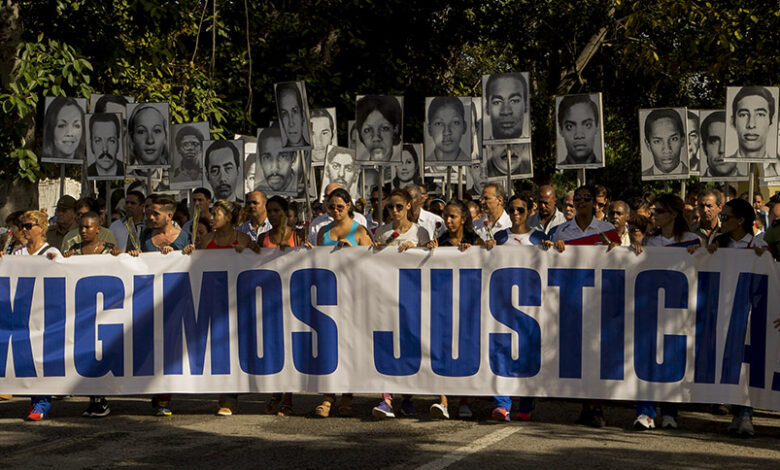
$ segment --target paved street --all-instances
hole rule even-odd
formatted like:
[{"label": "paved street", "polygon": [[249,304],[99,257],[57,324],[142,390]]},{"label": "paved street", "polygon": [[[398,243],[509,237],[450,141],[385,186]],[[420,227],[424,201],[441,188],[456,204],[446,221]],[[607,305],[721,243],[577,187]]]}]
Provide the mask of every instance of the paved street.
[{"label": "paved street", "polygon": [[79,417],[88,400],[77,396],[55,401],[51,420],[37,423],[23,422],[28,400],[20,397],[0,404],[0,464],[4,468],[166,468],[184,466],[192,468],[391,468],[457,469],[462,468],[603,468],[754,468],[767,469],[780,467],[780,413],[755,412],[756,437],[746,440],[725,434],[731,416],[715,416],[696,406],[682,411],[679,421],[682,429],[676,431],[658,430],[642,432],[632,431],[633,409],[628,403],[612,403],[605,408],[608,426],[598,430],[573,424],[580,406],[574,401],[539,400],[533,422],[503,424],[487,420],[492,401],[476,400],[473,406],[475,417],[470,420],[431,421],[426,410],[435,400],[430,396],[414,400],[420,416],[377,422],[369,414],[379,398],[370,396],[355,397],[356,418],[313,419],[310,413],[319,401],[318,395],[295,396],[295,417],[276,417],[262,414],[268,394],[242,395],[237,416],[215,417],[216,396],[174,396],[172,418],[152,417],[148,399],[139,397],[111,398],[112,415],[99,420]]}]

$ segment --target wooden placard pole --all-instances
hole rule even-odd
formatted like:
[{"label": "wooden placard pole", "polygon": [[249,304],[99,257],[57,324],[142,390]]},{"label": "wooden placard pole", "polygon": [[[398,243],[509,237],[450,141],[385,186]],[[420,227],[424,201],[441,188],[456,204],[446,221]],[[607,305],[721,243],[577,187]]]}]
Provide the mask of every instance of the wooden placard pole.
[{"label": "wooden placard pole", "polygon": [[383,211],[383,197],[384,175],[384,167],[380,166],[373,166],[378,172],[378,215],[379,219],[378,221],[375,214],[373,221],[378,227],[382,226],[384,222]]},{"label": "wooden placard pole", "polygon": [[313,218],[313,214],[311,204],[311,200],[309,192],[309,177],[308,166],[305,161],[304,154],[304,150],[298,150],[298,157],[301,164],[302,172],[303,170],[305,199],[306,203],[307,216],[309,223]]},{"label": "wooden placard pole", "polygon": [[754,190],[755,170],[756,164],[750,162],[749,167],[749,173],[748,196],[748,201],[752,205]]},{"label": "wooden placard pole", "polygon": [[511,172],[511,168],[512,152],[510,147],[507,143],[506,149],[507,159],[507,164],[506,187],[506,191],[507,199],[512,196],[514,192],[512,183]]},{"label": "wooden placard pole", "polygon": [[463,200],[463,189],[464,183],[463,185],[464,167],[459,165],[458,170],[458,188],[457,192],[459,200]]},{"label": "wooden placard pole", "polygon": [[577,186],[580,187],[586,185],[586,170],[583,168],[581,168],[577,170]]},{"label": "wooden placard pole", "polygon": [[65,166],[64,164],[60,164],[60,175],[59,198],[61,198],[64,196],[65,186]]}]

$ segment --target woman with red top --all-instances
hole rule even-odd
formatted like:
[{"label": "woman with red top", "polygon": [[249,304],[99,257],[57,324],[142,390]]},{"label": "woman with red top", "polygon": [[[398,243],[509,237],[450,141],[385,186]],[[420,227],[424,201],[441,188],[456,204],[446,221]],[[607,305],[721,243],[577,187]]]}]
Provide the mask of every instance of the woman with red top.
[{"label": "woman with red top", "polygon": [[[234,249],[238,252],[242,252],[246,247],[259,254],[259,249],[248,235],[235,229],[235,225],[241,208],[236,204],[225,200],[217,200],[211,208],[211,217],[213,230],[197,240],[197,249]],[[230,416],[236,411],[238,394],[221,394],[218,401],[218,409],[217,414],[221,416]],[[196,247],[191,244],[184,247],[182,251],[186,254],[192,253]]]}]

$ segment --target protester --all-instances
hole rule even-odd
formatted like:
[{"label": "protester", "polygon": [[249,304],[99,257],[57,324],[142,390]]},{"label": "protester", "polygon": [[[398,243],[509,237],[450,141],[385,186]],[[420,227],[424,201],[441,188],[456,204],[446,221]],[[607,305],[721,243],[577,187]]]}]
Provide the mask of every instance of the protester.
[{"label": "protester", "polygon": [[120,219],[112,223],[109,230],[114,234],[118,249],[123,252],[127,250],[127,241],[129,237],[129,228],[133,228],[134,236],[138,236],[143,227],[145,195],[139,191],[129,191],[125,198],[125,207],[126,215]]},{"label": "protester", "polygon": [[[90,211],[100,215],[101,211],[101,206],[95,199],[88,197],[83,197],[77,201],[75,205],[76,221],[78,225],[82,216]],[[72,246],[81,242],[80,232],[80,228],[77,227],[66,234],[62,242],[61,251],[64,252],[68,251]],[[117,245],[117,241],[111,230],[103,226],[104,218],[100,216],[98,238],[102,241],[107,242],[115,246]]]},{"label": "protester", "polygon": [[[210,207],[212,195],[210,190],[206,188],[201,187],[193,190],[192,197],[193,210],[192,217],[194,218],[195,211],[199,210],[199,219],[206,219],[210,221]],[[181,228],[186,232],[192,234],[192,229],[193,219],[191,219]]]},{"label": "protester", "polygon": [[66,235],[77,227],[75,212],[76,199],[69,195],[64,195],[58,200],[55,213],[56,219],[56,223],[48,227],[45,238],[50,245],[58,250],[62,247],[63,241]]},{"label": "protester", "polygon": [[612,223],[621,239],[620,246],[626,247],[631,245],[630,237],[629,236],[627,222],[631,214],[629,206],[623,201],[616,201],[609,205],[608,216],[608,221]]},{"label": "protester", "polygon": [[605,186],[600,185],[593,186],[595,193],[594,207],[595,209],[595,217],[599,220],[607,220],[607,216],[606,211],[609,205],[610,201],[610,196],[609,191]]},{"label": "protester", "polygon": [[483,188],[482,194],[480,198],[480,204],[485,215],[484,217],[474,222],[473,227],[478,236],[484,241],[488,241],[493,239],[494,233],[509,228],[512,224],[509,215],[505,212],[503,208],[506,201],[506,194],[502,185],[495,183],[487,183]]},{"label": "protester", "polygon": [[[150,205],[150,211],[146,225],[139,238],[140,249],[132,249],[127,252],[132,256],[137,257],[142,252],[159,252],[166,255],[174,251],[181,250],[192,243],[190,233],[182,229],[174,227],[171,222],[177,204],[173,197],[163,194],[152,194],[147,199]],[[157,416],[172,416],[170,406],[171,394],[158,394],[152,400],[152,407],[155,411]]]},{"label": "protester", "polygon": [[[77,255],[111,254],[115,256],[119,255],[120,251],[117,246],[105,241],[101,240],[98,235],[101,230],[100,221],[100,217],[97,213],[89,211],[79,216],[79,233],[81,241],[75,244],[67,251],[62,255],[66,258]],[[108,416],[110,413],[109,403],[104,396],[90,396],[90,402],[88,407],[82,414],[82,416],[95,418]]]},{"label": "protester", "polygon": [[[543,231],[529,227],[528,220],[528,209],[532,203],[531,199],[526,195],[515,195],[510,198],[507,205],[507,211],[512,222],[512,226],[495,234],[495,242],[499,245],[515,245],[538,246],[542,241],[547,239],[547,235]],[[510,414],[512,406],[511,397],[507,396],[494,396],[494,405],[491,415],[493,419],[500,421],[510,421]],[[530,421],[532,411],[534,407],[534,398],[522,397],[519,400],[519,405],[515,420],[522,421]]]},{"label": "protester", "polygon": [[[612,242],[620,244],[620,239],[613,225],[595,217],[595,206],[596,191],[594,187],[585,185],[580,187],[575,191],[573,199],[577,211],[574,218],[558,227],[553,236],[553,241],[545,241],[542,245],[548,248],[554,246],[558,251],[563,252],[566,245],[608,245]],[[591,400],[584,402],[580,416],[577,421],[578,424],[584,424],[594,427],[603,427],[606,423],[600,401]]]},{"label": "protester", "polygon": [[528,218],[528,226],[536,230],[539,230],[547,234],[555,227],[567,221],[564,214],[557,209],[556,204],[557,200],[554,188],[549,185],[541,185],[538,190],[536,202],[538,202],[538,208],[537,213]]},{"label": "protester", "polygon": [[249,235],[252,240],[256,242],[260,235],[271,229],[271,224],[268,219],[266,207],[267,203],[267,197],[263,191],[255,190],[248,194],[246,200],[245,205],[249,218],[237,228],[238,230]]},{"label": "protester", "polygon": [[[16,248],[11,255],[40,255],[52,260],[56,259],[62,256],[59,250],[55,247],[46,242],[46,233],[48,233],[48,221],[45,213],[34,210],[23,212],[20,218],[20,228],[26,243]],[[48,418],[51,408],[51,396],[44,396],[36,395],[31,397],[31,403],[29,412],[26,419],[30,421],[40,421]],[[4,253],[0,250],[0,259]]]},{"label": "protester", "polygon": [[427,231],[431,239],[438,237],[444,229],[444,222],[442,218],[433,213],[428,211],[423,208],[428,198],[427,193],[420,189],[420,185],[407,185],[404,189],[409,193],[412,198],[412,202],[411,207],[407,214],[409,220],[416,223]]},{"label": "protester", "polygon": [[[337,189],[345,189],[336,183],[332,183],[327,185],[324,192],[325,204],[327,212],[317,217],[312,220],[309,229],[309,242],[313,245],[319,245],[317,238],[320,230],[325,226],[333,222],[333,217],[330,209],[327,209],[330,194]],[[365,228],[368,228],[368,223],[364,215],[351,210],[350,218],[351,217]]]},{"label": "protester", "polygon": [[[317,245],[324,246],[354,247],[359,246],[368,246],[373,244],[372,238],[367,229],[353,218],[353,213],[351,197],[345,189],[338,187],[328,192],[327,206],[328,214],[332,221],[319,229],[317,236]],[[330,414],[330,410],[336,399],[335,394],[325,394],[323,401],[315,410],[315,416],[326,419]],[[339,416],[352,416],[352,394],[344,394],[339,409]]]},{"label": "protester", "polygon": [[3,248],[2,252],[6,254],[10,254],[19,247],[27,243],[20,227],[21,223],[20,218],[24,213],[24,211],[16,211],[6,216],[5,223],[9,230],[5,235],[5,239],[3,243]]},{"label": "protester", "polygon": [[698,206],[700,218],[698,225],[693,227],[693,232],[700,237],[703,246],[708,246],[721,233],[720,230],[721,223],[719,217],[723,203],[723,198],[722,193],[718,190],[713,188],[702,191],[699,196]]}]

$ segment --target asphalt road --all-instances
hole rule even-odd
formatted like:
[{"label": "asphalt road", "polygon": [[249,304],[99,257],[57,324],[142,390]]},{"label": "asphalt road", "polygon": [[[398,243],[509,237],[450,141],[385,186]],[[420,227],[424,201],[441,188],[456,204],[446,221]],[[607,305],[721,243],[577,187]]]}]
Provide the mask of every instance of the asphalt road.
[{"label": "asphalt road", "polygon": [[524,467],[593,469],[670,467],[702,469],[717,468],[767,469],[780,467],[780,413],[755,412],[756,437],[748,439],[729,436],[725,431],[731,416],[715,416],[699,406],[687,406],[680,412],[680,430],[635,431],[631,428],[634,412],[630,403],[610,402],[605,408],[607,427],[597,430],[574,424],[580,405],[574,401],[538,400],[533,422],[498,423],[487,419],[491,409],[491,400],[474,400],[474,419],[430,420],[426,409],[435,402],[433,397],[415,398],[418,416],[377,422],[370,415],[378,397],[357,396],[354,404],[355,418],[312,419],[311,411],[320,402],[317,395],[299,395],[294,398],[295,417],[280,417],[263,414],[267,394],[241,395],[238,414],[230,417],[215,417],[216,397],[204,395],[174,396],[172,417],[154,417],[146,397],[110,398],[112,414],[104,419],[81,418],[80,414],[87,405],[87,398],[71,397],[55,401],[51,419],[41,422],[23,422],[29,400],[21,397],[0,404],[0,466],[4,468],[95,468],[278,468],[299,470],[309,468],[420,468],[428,470],[447,468],[513,468]]}]

